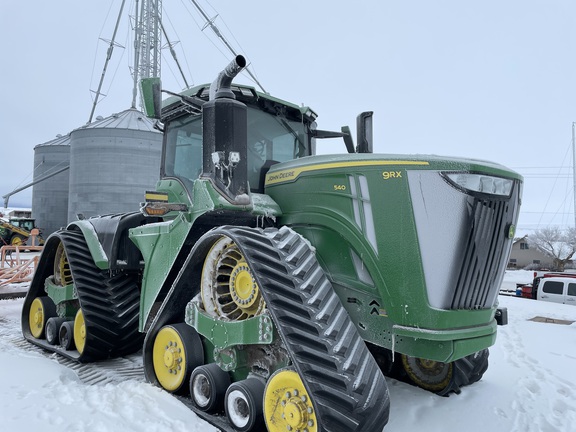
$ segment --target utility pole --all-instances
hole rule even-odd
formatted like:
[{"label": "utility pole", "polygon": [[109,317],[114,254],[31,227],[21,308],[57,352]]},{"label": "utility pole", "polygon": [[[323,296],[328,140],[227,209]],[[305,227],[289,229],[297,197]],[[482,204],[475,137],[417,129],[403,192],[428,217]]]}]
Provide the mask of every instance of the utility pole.
[{"label": "utility pole", "polygon": [[573,186],[574,206],[574,217],[575,229],[576,227],[576,122],[572,122],[572,138],[573,160]]}]

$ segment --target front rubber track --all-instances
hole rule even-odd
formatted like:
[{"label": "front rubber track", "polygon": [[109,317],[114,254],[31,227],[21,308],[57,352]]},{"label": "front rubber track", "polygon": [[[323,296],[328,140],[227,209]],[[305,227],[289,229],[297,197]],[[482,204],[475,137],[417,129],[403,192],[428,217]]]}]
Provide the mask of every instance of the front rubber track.
[{"label": "front rubber track", "polygon": [[[53,234],[47,247],[55,248],[44,252],[38,267],[40,275],[33,280],[23,308],[23,334],[27,340],[46,349],[57,352],[68,358],[84,363],[130,354],[141,349],[143,337],[138,328],[140,294],[136,276],[121,273],[110,277],[108,271],[99,270],[94,263],[85,240],[81,232],[69,230]],[[59,243],[52,237],[57,237],[63,244],[68,260],[80,306],[83,312],[86,328],[86,343],[82,355],[75,350],[67,351],[56,345],[49,345],[47,341],[34,338],[30,333],[24,320],[28,315],[31,301],[37,296],[46,295],[43,288],[44,279],[52,274],[55,250]]]},{"label": "front rubber track", "polygon": [[214,232],[230,237],[239,247],[252,271],[265,299],[269,311],[290,355],[293,365],[300,375],[315,406],[319,431],[334,432],[360,431],[364,432],[381,431],[389,418],[389,396],[386,382],[379,368],[356,329],[305,239],[287,227],[263,230],[240,227],[221,227]]},{"label": "front rubber track", "polygon": [[448,396],[452,392],[459,394],[461,393],[461,388],[465,386],[470,385],[480,380],[488,368],[488,362],[489,350],[485,349],[453,362],[453,373],[449,385],[444,389],[436,393],[441,396]]}]

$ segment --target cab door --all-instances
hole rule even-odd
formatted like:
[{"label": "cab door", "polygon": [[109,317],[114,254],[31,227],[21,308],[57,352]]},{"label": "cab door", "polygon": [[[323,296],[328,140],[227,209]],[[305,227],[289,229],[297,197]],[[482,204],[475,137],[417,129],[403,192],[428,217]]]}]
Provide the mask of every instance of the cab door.
[{"label": "cab door", "polygon": [[567,294],[565,300],[565,304],[570,305],[576,306],[576,283],[568,283],[567,292]]},{"label": "cab door", "polygon": [[563,304],[565,297],[565,286],[568,285],[561,281],[549,280],[544,280],[543,283],[542,288],[539,293],[539,299],[541,300]]}]

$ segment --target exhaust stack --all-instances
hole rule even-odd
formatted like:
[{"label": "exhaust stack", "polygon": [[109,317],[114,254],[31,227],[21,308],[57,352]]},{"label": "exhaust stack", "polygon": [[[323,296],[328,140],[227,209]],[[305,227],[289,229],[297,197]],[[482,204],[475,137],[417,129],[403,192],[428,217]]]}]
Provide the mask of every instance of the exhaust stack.
[{"label": "exhaust stack", "polygon": [[230,88],[232,81],[246,65],[246,60],[242,55],[238,55],[235,59],[231,61],[225,69],[221,71],[216,79],[211,84],[209,92],[209,100],[220,98],[227,98],[236,99]]},{"label": "exhaust stack", "polygon": [[210,86],[209,99],[203,106],[203,176],[211,178],[215,186],[227,200],[235,204],[249,204],[248,194],[249,190],[247,179],[247,110],[246,105],[236,100],[235,96],[231,89],[232,80],[247,65],[244,57],[239,55],[222,71]]}]

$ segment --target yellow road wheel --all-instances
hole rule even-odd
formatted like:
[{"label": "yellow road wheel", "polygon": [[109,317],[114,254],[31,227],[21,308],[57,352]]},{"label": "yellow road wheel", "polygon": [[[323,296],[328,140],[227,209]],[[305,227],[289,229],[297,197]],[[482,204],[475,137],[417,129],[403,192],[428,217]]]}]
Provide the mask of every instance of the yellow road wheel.
[{"label": "yellow road wheel", "polygon": [[74,322],[74,334],[73,332],[74,341],[77,351],[82,354],[84,350],[86,342],[86,326],[83,313],[81,309],[79,309],[76,314]]},{"label": "yellow road wheel", "polygon": [[231,239],[223,236],[214,243],[205,260],[202,273],[201,292],[204,308],[211,316],[222,317],[232,320],[238,321],[257,316],[265,310],[265,303],[250,268],[238,247]]},{"label": "yellow road wheel", "polygon": [[295,370],[285,369],[277,372],[271,377],[267,383],[264,396],[264,415],[267,427],[269,432],[300,431],[317,432],[317,422],[314,408],[310,398],[299,375]]},{"label": "yellow road wheel", "polygon": [[153,348],[153,365],[155,374],[158,381],[163,388],[171,392],[178,392],[189,387],[187,385],[192,370],[203,363],[203,347],[198,333],[190,326],[181,322],[180,324],[168,325],[160,329],[155,338]]},{"label": "yellow road wheel", "polygon": [[29,316],[29,325],[32,336],[38,339],[44,338],[47,319],[56,316],[55,306],[51,299],[45,296],[43,297],[38,297],[33,300],[30,307]]},{"label": "yellow road wheel", "polygon": [[67,256],[62,241],[58,246],[55,256],[54,265],[54,282],[56,285],[65,286],[73,283],[72,277]]},{"label": "yellow road wheel", "polygon": [[434,361],[421,358],[413,357],[402,355],[402,364],[409,378],[418,386],[426,390],[437,392],[442,390],[448,386],[452,378],[453,370],[453,364]]},{"label": "yellow road wheel", "polygon": [[14,235],[11,239],[10,244],[13,246],[20,246],[24,244],[25,242],[24,238],[18,235]]}]

